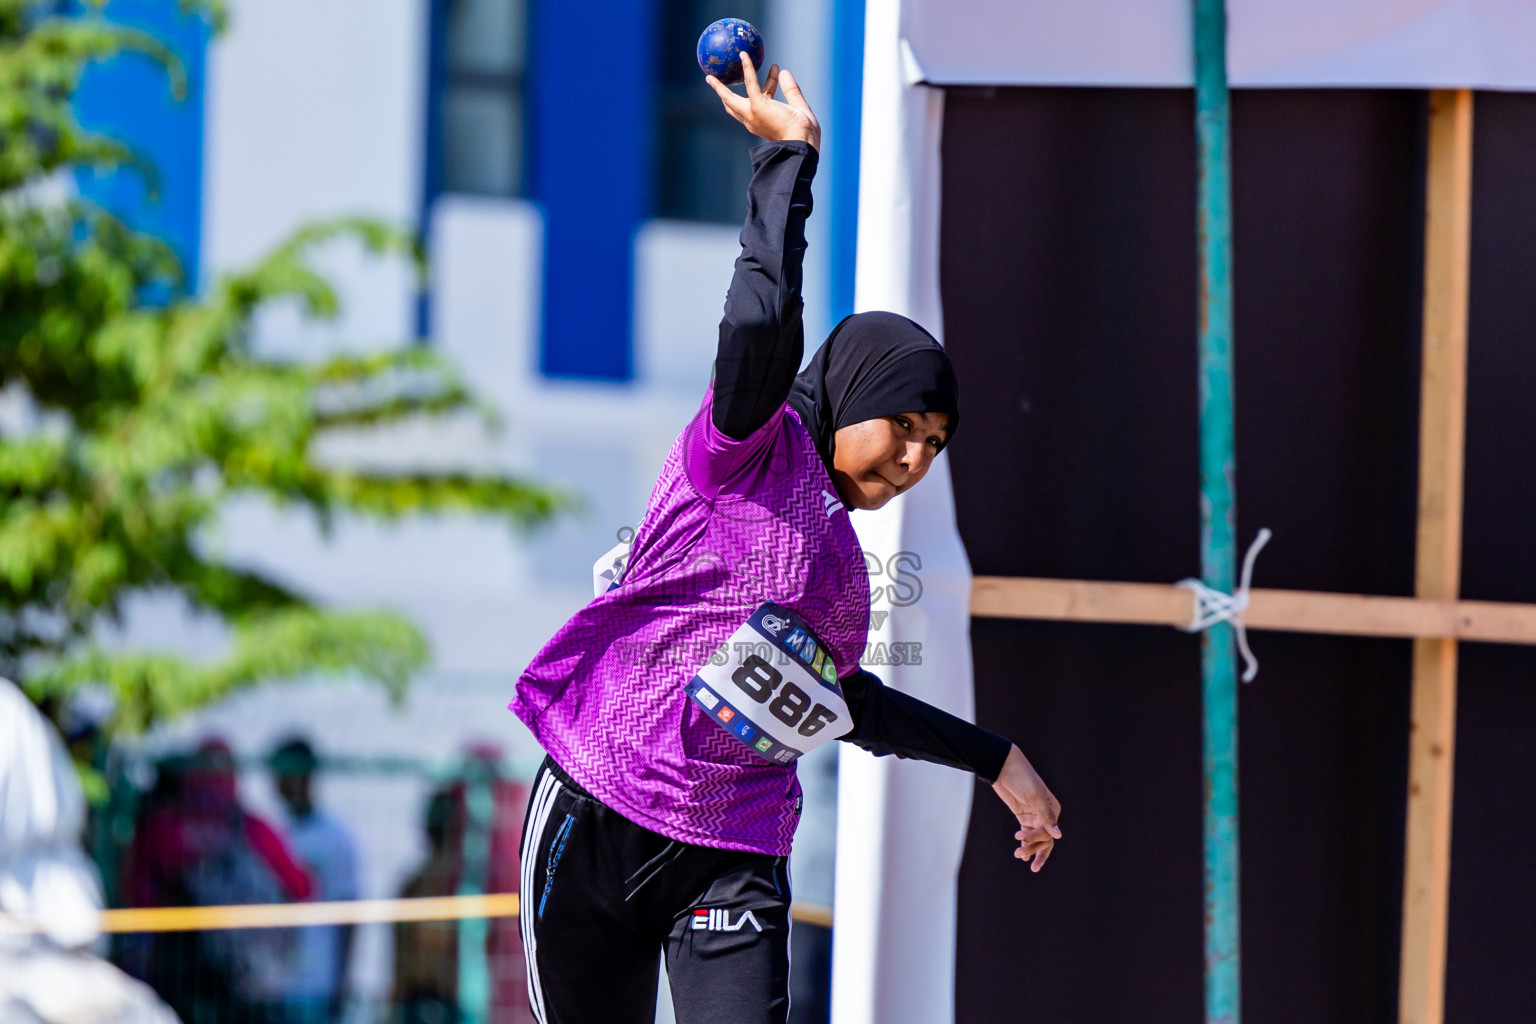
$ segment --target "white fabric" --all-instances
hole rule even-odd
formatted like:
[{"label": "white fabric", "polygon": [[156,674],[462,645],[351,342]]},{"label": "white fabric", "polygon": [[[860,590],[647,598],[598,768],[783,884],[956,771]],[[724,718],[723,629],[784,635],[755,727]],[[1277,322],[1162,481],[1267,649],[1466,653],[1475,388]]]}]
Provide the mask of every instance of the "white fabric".
[{"label": "white fabric", "polygon": [[50,941],[67,948],[82,947],[97,938],[102,895],[94,869],[78,845],[85,818],[85,804],[73,764],[56,732],[13,683],[0,678],[0,913],[37,921]]},{"label": "white fabric", "polygon": [[174,1013],[145,985],[106,962],[82,952],[70,952],[40,945],[23,952],[0,952],[0,1020],[7,1024],[179,1024]]},{"label": "white fabric", "polygon": [[[845,743],[840,750],[832,1014],[838,1024],[942,1024],[953,1019],[956,887],[974,780],[963,772],[924,763],[871,756]],[[943,92],[915,84],[913,62],[899,40],[897,0],[871,0],[867,11],[856,307],[889,310],[910,315],[942,339],[937,266],[939,139],[943,109]],[[973,713],[969,615],[970,569],[956,527],[946,456],[940,455],[924,482],[877,513],[858,512],[853,518],[864,549],[885,565],[899,552],[912,552],[922,561],[907,566],[921,580],[921,595],[907,607],[894,607],[886,590],[890,577],[872,573],[872,585],[883,588],[873,610],[891,613],[871,640],[921,643],[921,665],[870,666],[887,684],[965,717]]]},{"label": "white fabric", "polygon": [[[1527,0],[1229,0],[1229,76],[1233,85],[1258,87],[1359,86],[1392,87],[1471,87],[1536,91],[1536,5]],[[922,80],[940,84],[1187,86],[1193,81],[1192,5],[1188,0],[902,0],[902,34],[909,40]]]},{"label": "white fabric", "polygon": [[[1190,0],[902,0],[902,35],[910,44],[921,80],[938,84],[1023,84],[1155,86],[1187,85],[1193,80],[1192,7]],[[869,0],[871,9],[885,0]]]},{"label": "white fabric", "polygon": [[[321,902],[358,899],[357,857],[353,839],[341,823],[317,810],[306,818],[290,822],[287,834],[292,850],[299,861],[308,869],[316,884],[315,899]],[[297,930],[298,954],[284,994],[291,999],[329,999],[335,995],[343,979],[339,975],[339,960],[342,932],[341,926],[314,926]]]},{"label": "white fabric", "polygon": [[[178,1024],[175,1016],[148,987],[80,949],[98,936],[102,896],[94,868],[79,847],[86,806],[73,765],[55,730],[13,683],[0,677],[0,1020],[8,1024]],[[42,927],[40,933],[5,926],[8,915]]]},{"label": "white fabric", "polygon": [[1248,86],[1474,87],[1513,90],[1536,90],[1536,5],[1527,0],[1230,0],[1229,71],[1234,84]]}]

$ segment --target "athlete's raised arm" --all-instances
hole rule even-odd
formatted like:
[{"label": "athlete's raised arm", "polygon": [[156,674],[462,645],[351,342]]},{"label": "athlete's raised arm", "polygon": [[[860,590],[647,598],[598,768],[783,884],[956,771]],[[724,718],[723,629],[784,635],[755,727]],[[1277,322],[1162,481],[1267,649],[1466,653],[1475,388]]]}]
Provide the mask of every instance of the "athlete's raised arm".
[{"label": "athlete's raised arm", "polygon": [[[771,67],[766,82],[760,88],[749,56],[742,54],[747,96],[737,95],[710,75],[707,80],[731,115],[768,143],[752,151],[753,176],[748,192],[748,213],[740,236],[741,250],[726,300],[716,360],[712,420],[717,430],[739,441],[767,422],[788,397],[803,354],[802,301],[801,297],[804,224],[812,209],[811,183],[817,167],[820,126],[790,72]],[[775,97],[781,83],[785,99]]]}]

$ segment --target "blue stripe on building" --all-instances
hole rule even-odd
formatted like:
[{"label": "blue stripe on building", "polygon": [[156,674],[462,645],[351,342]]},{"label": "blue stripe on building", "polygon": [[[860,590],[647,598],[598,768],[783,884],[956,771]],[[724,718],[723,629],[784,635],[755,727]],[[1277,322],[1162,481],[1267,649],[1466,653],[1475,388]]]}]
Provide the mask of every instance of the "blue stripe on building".
[{"label": "blue stripe on building", "polygon": [[832,162],[830,246],[830,303],[833,323],[854,312],[863,74],[865,34],[865,0],[834,0],[832,42]]},{"label": "blue stripe on building", "polygon": [[654,35],[659,16],[656,0],[596,0],[582,4],[552,0],[534,5],[532,32],[532,75],[540,85],[529,99],[535,139],[530,194],[543,206],[545,225],[540,369],[546,376],[621,381],[633,378],[633,248],[636,229],[651,209],[653,155]]},{"label": "blue stripe on building", "polygon": [[[422,188],[417,220],[421,243],[425,249],[432,220],[433,205],[443,190],[445,181],[442,102],[447,76],[446,38],[447,32],[448,0],[429,0],[427,54],[423,125],[423,157]],[[415,333],[417,342],[426,342],[431,332],[433,295],[430,286],[419,287],[415,303]]]},{"label": "blue stripe on building", "polygon": [[87,68],[74,100],[75,113],[83,127],[121,140],[155,167],[154,186],[135,170],[123,169],[102,174],[90,169],[76,170],[76,184],[82,196],[106,208],[134,228],[163,239],[174,249],[186,272],[188,290],[196,290],[201,232],[205,68],[210,26],[199,16],[183,14],[176,0],[114,0],[106,10],[108,19],[149,33],[170,48],[185,65],[186,96],[174,97],[169,76],[159,63],[141,54],[127,53]]}]

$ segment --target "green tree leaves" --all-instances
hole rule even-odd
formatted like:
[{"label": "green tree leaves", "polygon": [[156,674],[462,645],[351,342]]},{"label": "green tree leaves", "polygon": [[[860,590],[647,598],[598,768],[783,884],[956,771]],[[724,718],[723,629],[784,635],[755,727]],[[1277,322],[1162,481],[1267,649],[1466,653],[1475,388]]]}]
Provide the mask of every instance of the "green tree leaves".
[{"label": "green tree leaves", "polygon": [[[342,514],[390,520],[427,514],[493,515],[520,529],[541,522],[567,506],[559,493],[511,477],[463,471],[392,472],[320,459],[316,451],[328,432],[356,433],[429,416],[486,415],[446,360],[420,345],[302,361],[265,358],[251,347],[253,317],[264,305],[295,302],[310,318],[332,318],[339,298],[312,261],[317,247],[345,238],[380,257],[423,263],[409,234],[356,217],[305,227],[248,270],[216,280],[201,298],[180,294],[182,274],[170,249],[85,203],[49,197],[49,178],[76,165],[137,165],[125,146],[81,130],[68,103],[85,63],[135,49],[167,67],[169,89],[180,89],[180,64],[153,39],[95,18],[46,17],[46,5],[0,0],[0,393],[7,408],[25,412],[0,431],[0,668],[50,704],[82,686],[106,685],[118,699],[117,729],[136,731],[261,681],[323,673],[362,674],[398,692],[429,657],[423,636],[393,613],[332,611],[257,571],[221,562],[206,540],[227,501],[246,494],[309,511],[326,528]],[[192,610],[224,621],[229,649],[208,661],[100,646],[101,625],[119,618],[129,596],[176,592]],[[223,13],[211,5],[192,5],[216,20]]]}]

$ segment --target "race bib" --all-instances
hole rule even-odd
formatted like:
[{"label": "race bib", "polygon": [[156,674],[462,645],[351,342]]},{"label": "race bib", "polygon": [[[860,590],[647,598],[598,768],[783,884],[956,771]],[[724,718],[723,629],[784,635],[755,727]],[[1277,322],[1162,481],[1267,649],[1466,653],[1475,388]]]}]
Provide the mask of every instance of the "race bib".
[{"label": "race bib", "polygon": [[794,613],[772,603],[765,603],[729,638],[724,647],[724,663],[711,658],[686,686],[691,699],[725,730],[768,762],[784,765],[851,730],[853,723],[838,684],[837,669],[824,647]]}]

